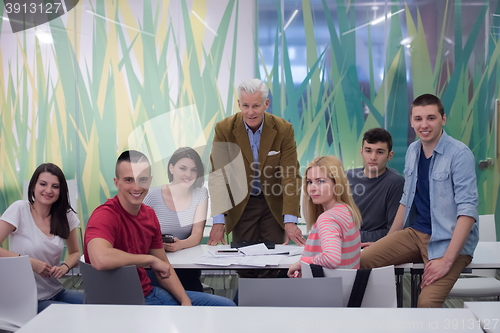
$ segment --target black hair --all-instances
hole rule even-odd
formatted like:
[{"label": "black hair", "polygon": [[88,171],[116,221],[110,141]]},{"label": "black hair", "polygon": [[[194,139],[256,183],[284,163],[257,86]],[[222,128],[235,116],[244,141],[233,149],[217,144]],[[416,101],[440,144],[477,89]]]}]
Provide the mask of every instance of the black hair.
[{"label": "black hair", "polygon": [[412,102],[411,107],[411,111],[414,107],[419,106],[421,106],[436,105],[441,116],[444,117],[445,114],[444,110],[444,106],[441,100],[436,96],[432,94],[424,94],[419,96]]},{"label": "black hair", "polygon": [[386,143],[387,143],[388,148],[388,152],[391,152],[393,143],[391,134],[386,130],[382,128],[374,128],[365,132],[363,138],[363,145],[365,141],[370,144],[375,144],[379,142]]},{"label": "black hair", "polygon": [[[202,186],[204,182],[204,166],[198,153],[193,149],[189,147],[182,147],[177,149],[171,157],[168,163],[169,167],[172,163],[173,167],[180,159],[184,158],[188,158],[194,161],[197,169],[197,178],[192,187],[197,188]],[[168,167],[167,169],[169,182],[173,182],[173,176]]]},{"label": "black hair", "polygon": [[69,198],[69,193],[67,183],[63,172],[58,166],[52,163],[44,163],[37,167],[30,180],[28,187],[28,201],[33,205],[35,199],[34,194],[34,190],[39,177],[41,173],[47,172],[57,177],[59,182],[60,190],[59,198],[52,205],[50,209],[50,233],[58,236],[64,239],[68,238],[70,233],[69,224],[67,217],[67,213],[71,211],[75,212],[70,203]]}]

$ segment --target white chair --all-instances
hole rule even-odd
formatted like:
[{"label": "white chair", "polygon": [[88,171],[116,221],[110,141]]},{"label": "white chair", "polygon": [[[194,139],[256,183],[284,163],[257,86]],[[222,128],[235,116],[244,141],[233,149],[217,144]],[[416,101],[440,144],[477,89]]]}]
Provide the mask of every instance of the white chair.
[{"label": "white chair", "polygon": [[[462,277],[458,279],[449,294],[450,297],[489,297],[496,296],[498,301],[500,298],[500,281],[496,279],[496,269],[473,269],[470,274],[462,274],[471,277]],[[493,214],[489,215],[479,215],[479,241],[484,242],[496,242],[496,235],[495,218]]]},{"label": "white chair", "polygon": [[280,278],[274,279],[240,278],[238,281],[239,285],[238,294],[238,306],[245,306],[291,307],[342,307],[342,282],[340,278]]},{"label": "white chair", "polygon": [[[370,274],[361,306],[362,307],[377,307],[388,308],[397,307],[396,292],[396,285],[394,277],[394,265],[372,269]],[[323,268],[323,270],[325,277],[342,277],[343,305],[345,308],[348,304],[353,285],[357,271],[356,269],[329,269]],[[302,277],[313,277],[309,264],[302,263]]]},{"label": "white chair", "polygon": [[21,256],[17,257],[0,257],[0,329],[11,331],[15,331],[36,316],[38,307],[37,296],[37,288],[29,258],[28,256]]}]

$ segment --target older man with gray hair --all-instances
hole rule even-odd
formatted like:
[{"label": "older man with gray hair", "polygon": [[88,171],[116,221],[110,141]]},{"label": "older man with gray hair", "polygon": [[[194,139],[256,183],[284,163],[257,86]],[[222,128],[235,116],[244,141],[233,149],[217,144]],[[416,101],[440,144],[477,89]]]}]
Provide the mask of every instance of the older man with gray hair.
[{"label": "older man with gray hair", "polygon": [[[269,107],[268,88],[260,79],[252,79],[242,83],[238,88],[238,105],[241,111],[221,121],[216,124],[211,159],[213,169],[209,181],[214,224],[210,234],[209,245],[215,245],[220,242],[225,243],[223,234],[232,232],[232,239],[237,242],[246,241],[250,242],[267,241],[286,244],[291,240],[300,245],[305,245],[305,240],[297,225],[299,214],[299,207],[301,180],[293,128],[291,124],[278,116],[265,112]],[[241,167],[234,167],[235,161],[239,159]]]}]

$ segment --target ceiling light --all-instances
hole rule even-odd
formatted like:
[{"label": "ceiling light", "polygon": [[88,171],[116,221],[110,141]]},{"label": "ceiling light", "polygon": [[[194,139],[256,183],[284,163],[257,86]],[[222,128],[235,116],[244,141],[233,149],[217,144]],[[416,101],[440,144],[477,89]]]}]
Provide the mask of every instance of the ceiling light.
[{"label": "ceiling light", "polygon": [[285,25],[283,29],[284,30],[288,29],[287,28],[298,13],[298,12],[297,8],[292,14],[291,16]]},{"label": "ceiling light", "polygon": [[142,34],[148,35],[154,37],[155,37],[155,34],[154,34],[141,30],[135,28],[124,24],[114,20],[110,19],[106,17],[93,12],[89,10],[86,10],[86,12],[97,17],[101,18],[105,20],[116,24],[124,27],[131,30],[139,32]]},{"label": "ceiling light", "polygon": [[345,34],[351,33],[361,28],[365,27],[369,25],[374,25],[384,21],[385,19],[400,13],[404,11],[404,9],[402,9],[398,11],[393,13],[390,13],[377,19],[370,21],[362,25],[344,32],[343,31],[342,35],[347,35]]},{"label": "ceiling light", "polygon": [[218,34],[209,26],[208,25],[193,9],[192,11],[191,11],[194,16],[211,32],[216,36],[218,36]]}]

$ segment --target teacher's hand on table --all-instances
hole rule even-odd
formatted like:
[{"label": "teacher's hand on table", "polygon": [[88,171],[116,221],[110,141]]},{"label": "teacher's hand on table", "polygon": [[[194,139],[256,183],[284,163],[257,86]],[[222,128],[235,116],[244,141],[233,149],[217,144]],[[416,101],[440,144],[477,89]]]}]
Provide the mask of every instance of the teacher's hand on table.
[{"label": "teacher's hand on table", "polygon": [[216,245],[220,242],[222,242],[222,244],[227,245],[227,244],[224,239],[224,231],[225,227],[224,224],[214,224],[211,229],[209,241],[206,243],[209,245],[215,246]]},{"label": "teacher's hand on table", "polygon": [[285,223],[286,240],[284,244],[284,245],[288,245],[290,241],[290,240],[294,241],[297,245],[304,246],[307,240],[303,237],[302,232],[298,226],[294,223]]}]

